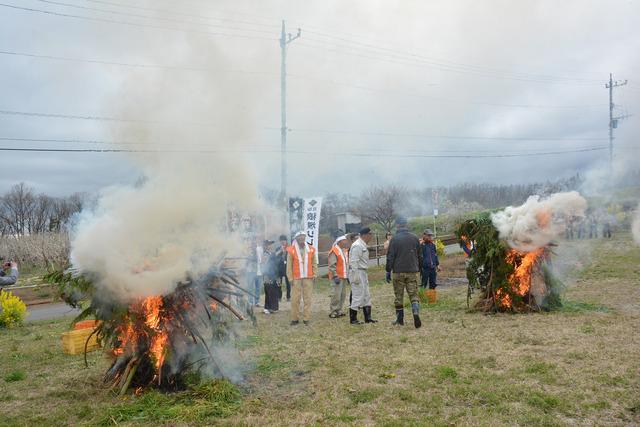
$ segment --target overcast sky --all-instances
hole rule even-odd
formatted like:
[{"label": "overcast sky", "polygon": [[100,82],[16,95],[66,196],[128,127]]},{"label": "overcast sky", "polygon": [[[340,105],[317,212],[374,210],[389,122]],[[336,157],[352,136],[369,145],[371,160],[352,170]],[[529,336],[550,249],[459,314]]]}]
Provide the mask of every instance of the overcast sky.
[{"label": "overcast sky", "polygon": [[[620,168],[636,164],[640,98],[640,1],[497,1],[384,1],[362,0],[282,1],[6,0],[0,8],[0,139],[2,148],[121,149],[205,151],[236,150],[239,164],[248,165],[263,186],[280,189],[280,50],[278,40],[282,18],[293,35],[301,27],[301,37],[288,44],[289,193],[310,196],[335,191],[357,192],[370,184],[394,183],[412,187],[452,184],[469,181],[515,183],[552,179],[599,168],[607,155],[608,94],[604,86],[610,72],[630,84],[615,89],[616,115],[637,114],[622,121],[616,131],[617,161]],[[1,193],[22,180],[44,192],[58,195],[81,191],[92,192],[109,185],[134,182],[142,173],[138,166],[142,154],[2,151]],[[215,167],[216,153],[200,153]]]}]

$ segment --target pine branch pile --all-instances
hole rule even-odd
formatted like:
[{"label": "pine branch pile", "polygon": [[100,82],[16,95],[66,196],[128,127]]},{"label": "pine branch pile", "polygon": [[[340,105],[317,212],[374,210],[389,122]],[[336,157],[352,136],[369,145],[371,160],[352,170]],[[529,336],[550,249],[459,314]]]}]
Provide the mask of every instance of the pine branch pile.
[{"label": "pine branch pile", "polygon": [[105,384],[121,395],[132,389],[137,390],[150,386],[166,390],[184,389],[186,375],[206,369],[214,376],[225,377],[225,368],[216,356],[216,346],[221,345],[235,335],[232,322],[249,318],[255,321],[251,306],[244,297],[248,292],[240,286],[234,270],[226,266],[224,259],[201,278],[190,278],[178,284],[172,293],[165,295],[151,296],[127,303],[104,297],[96,290],[96,278],[70,270],[50,272],[45,278],[58,286],[63,299],[71,306],[84,309],[75,321],[92,317],[99,321],[94,333],[113,361],[104,376]]},{"label": "pine branch pile", "polygon": [[562,285],[561,281],[554,276],[550,267],[551,245],[528,252],[520,252],[510,247],[506,241],[500,239],[498,231],[492,222],[490,213],[484,213],[460,224],[456,232],[461,246],[467,246],[471,250],[466,269],[470,290],[479,290],[479,299],[474,307],[485,312],[523,312],[549,310],[561,305],[559,294]]}]

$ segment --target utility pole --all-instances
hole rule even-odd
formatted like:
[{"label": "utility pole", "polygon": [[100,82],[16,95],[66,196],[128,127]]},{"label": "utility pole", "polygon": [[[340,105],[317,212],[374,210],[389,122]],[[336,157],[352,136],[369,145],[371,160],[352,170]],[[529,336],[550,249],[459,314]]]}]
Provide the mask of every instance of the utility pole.
[{"label": "utility pole", "polygon": [[627,84],[627,80],[621,81],[614,81],[611,72],[609,82],[604,86],[609,89],[609,164],[610,174],[614,173],[613,172],[613,139],[614,141],[613,131],[617,126],[618,120],[624,118],[624,116],[618,117],[613,117],[614,104],[613,99],[613,88],[615,87],[622,86]]},{"label": "utility pole", "polygon": [[281,191],[280,198],[285,207],[285,212],[287,209],[287,191],[286,187],[287,179],[287,159],[286,155],[287,145],[286,136],[287,138],[286,107],[286,49],[288,44],[301,36],[301,30],[299,27],[297,34],[294,36],[286,33],[285,22],[283,19],[282,23],[281,36],[279,40],[281,51]]}]

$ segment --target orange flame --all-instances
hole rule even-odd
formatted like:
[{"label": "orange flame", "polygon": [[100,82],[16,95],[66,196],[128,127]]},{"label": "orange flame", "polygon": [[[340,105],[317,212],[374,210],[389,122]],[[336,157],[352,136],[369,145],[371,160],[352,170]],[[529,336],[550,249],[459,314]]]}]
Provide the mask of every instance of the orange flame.
[{"label": "orange flame", "polygon": [[[531,287],[533,268],[545,251],[543,247],[530,252],[523,253],[513,249],[507,253],[506,259],[509,264],[513,265],[515,269],[513,273],[509,276],[508,280],[514,293],[523,297],[528,294]],[[513,303],[512,298],[501,289],[496,290],[496,297],[502,307],[508,308],[512,307]]]},{"label": "orange flame", "polygon": [[[128,319],[129,321],[125,323],[120,327],[119,336],[119,345],[113,351],[114,355],[118,356],[124,354],[126,351],[135,352],[135,347],[141,334],[150,335],[149,351],[153,358],[156,368],[159,372],[164,362],[165,356],[165,351],[168,341],[168,334],[161,323],[162,319],[162,310],[163,300],[161,296],[151,296],[133,304],[130,309],[131,312],[136,314],[143,320],[144,324],[137,326],[133,318]],[[144,325],[150,330],[145,331]]]}]

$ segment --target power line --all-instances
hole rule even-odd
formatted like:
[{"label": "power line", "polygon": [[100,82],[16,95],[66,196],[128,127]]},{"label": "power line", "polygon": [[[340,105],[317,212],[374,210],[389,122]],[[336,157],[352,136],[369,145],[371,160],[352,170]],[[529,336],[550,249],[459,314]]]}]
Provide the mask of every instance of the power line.
[{"label": "power line", "polygon": [[[274,72],[245,70],[240,69],[234,70],[228,70],[203,67],[175,66],[171,65],[130,63],[80,58],[76,58],[48,55],[44,55],[22,52],[0,50],[1,55],[28,57],[39,59],[86,63],[102,65],[110,65],[135,68],[148,69],[156,69],[186,71],[211,72],[237,73],[261,75],[275,76],[280,74]],[[303,75],[286,73],[288,77],[295,79],[314,81],[366,91],[377,93],[384,93],[392,95],[437,100],[441,102],[455,103],[456,104],[463,101],[448,98],[434,97],[418,93],[402,92],[372,87]],[[598,105],[554,105],[532,104],[514,104],[476,101],[465,101],[468,104],[494,107],[517,108],[548,109],[585,109],[606,107],[606,104]]]},{"label": "power line", "polygon": [[240,73],[253,74],[268,75],[272,76],[279,75],[279,73],[264,71],[259,71],[236,69],[219,69],[207,67],[174,66],[172,65],[131,63],[107,61],[91,59],[65,57],[48,55],[43,55],[21,52],[0,50],[0,54],[4,55],[30,57],[30,58],[76,62],[89,63],[103,65],[110,65],[137,68],[166,69],[171,70],[197,71],[208,72]]},{"label": "power line", "polygon": [[[523,78],[529,78],[539,80],[554,80],[566,82],[573,81],[595,83],[599,81],[592,79],[580,79],[569,77],[527,73],[519,72],[515,72],[488,67],[433,58],[399,50],[395,48],[387,48],[377,45],[355,41],[345,38],[315,31],[307,31],[308,33],[345,42],[348,44],[346,45],[335,44],[336,46],[353,47],[349,45],[367,48],[377,51],[383,51],[394,56],[413,58],[438,66],[449,67],[456,67],[464,70],[482,72],[488,72],[496,74],[510,75]],[[325,41],[311,38],[310,40],[327,43]]]},{"label": "power line", "polygon": [[[169,146],[174,147],[178,144],[172,143],[141,142],[94,140],[54,138],[30,138],[0,137],[0,141],[50,143],[63,143],[123,146]],[[471,149],[467,148],[461,149],[436,149],[424,150],[400,147],[397,144],[394,149],[373,149],[367,146],[367,152],[373,152],[382,154],[387,153],[394,153],[399,150],[408,155],[414,154],[437,153],[465,153],[469,155],[473,153],[486,154],[502,154],[505,150],[495,151],[491,151],[484,149]],[[241,145],[240,147],[248,149],[258,149],[271,148],[275,149],[277,145],[261,144],[257,145]],[[195,147],[210,147],[210,144],[204,144],[183,143],[179,146],[194,148]],[[540,151],[542,148],[518,148],[515,153]],[[343,142],[338,142],[340,148],[338,151],[345,148]],[[591,148],[589,147],[574,147],[573,149]],[[332,143],[336,141],[326,141],[326,144]]]},{"label": "power line", "polygon": [[45,10],[0,3],[0,7],[4,7],[31,12],[70,18],[99,22],[109,23],[129,26],[134,27],[149,28],[182,32],[191,33],[204,34],[213,36],[230,37],[275,41],[275,38],[271,38],[255,36],[218,32],[213,32],[201,30],[187,29],[154,25],[149,24],[135,23],[124,21],[120,21],[106,18],[90,17],[80,15],[76,15]]},{"label": "power line", "polygon": [[409,137],[435,139],[470,140],[494,140],[517,141],[604,141],[608,138],[582,138],[560,137],[498,137],[476,136],[463,136],[441,135],[435,135],[415,133],[370,132],[366,131],[332,129],[316,129],[292,128],[291,132],[318,133],[341,134],[353,134],[369,136],[400,137]]},{"label": "power line", "polygon": [[[96,121],[119,122],[125,122],[149,124],[170,125],[186,125],[208,127],[216,127],[215,124],[203,122],[168,122],[140,119],[133,119],[113,117],[88,115],[78,115],[38,112],[31,112],[11,110],[0,110],[0,115],[24,116],[29,117],[54,118],[61,119],[88,120]],[[256,128],[258,129],[265,130],[279,130],[279,128],[271,127]]]},{"label": "power line", "polygon": [[[379,50],[384,50],[394,52],[384,57],[378,52],[367,52],[378,56],[372,56],[332,49],[327,50],[356,56],[399,63],[398,59],[404,60],[405,65],[413,65],[422,64],[442,70],[460,73],[465,73],[497,78],[532,82],[549,83],[588,82],[590,80],[570,79],[562,77],[527,75],[531,77],[526,79],[527,74],[497,74],[489,68],[485,69],[478,66],[450,62],[450,64],[435,61],[431,59],[413,54],[399,52],[395,49],[388,49],[370,45]],[[217,33],[179,28],[172,28],[153,25],[119,21],[103,18],[99,18],[75,15],[5,4],[0,4],[1,6],[33,12],[45,13],[52,15],[134,26],[176,31],[199,33],[220,36],[273,40],[269,38],[225,33]],[[45,3],[115,14],[148,19],[159,19],[182,23],[201,25],[206,25],[234,30],[247,31],[253,31],[263,33],[271,33],[269,31],[243,28],[224,27],[213,24],[205,24],[189,21],[183,21],[166,18],[159,18],[96,8],[94,8],[49,0],[36,0]],[[309,40],[327,44],[326,40],[312,39]],[[347,49],[353,49],[353,46],[346,45]],[[335,44],[329,46],[341,46]],[[413,61],[408,63],[405,61]],[[556,80],[549,80],[551,78]]]},{"label": "power line", "polygon": [[[338,129],[286,128],[291,132],[329,134],[351,134],[369,136],[421,138],[432,139],[463,140],[498,141],[604,141],[608,138],[598,138],[550,137],[500,137],[457,135],[438,135],[415,133],[383,132]],[[9,110],[0,110],[0,115],[8,115],[32,117],[55,118],[104,121],[117,122],[127,122],[149,124],[174,125],[191,125],[209,127],[217,127],[213,124],[204,122],[167,122],[139,119],[132,119],[102,116],[76,115],[54,113],[32,112]],[[272,127],[261,127],[262,130],[280,130],[280,128]]]},{"label": "power line", "polygon": [[[499,74],[486,71],[482,71],[444,65],[421,59],[408,58],[402,55],[382,54],[378,52],[365,51],[364,53],[353,51],[354,47],[346,46],[349,50],[330,48],[325,48],[326,41],[310,38],[306,38],[303,45],[309,48],[321,48],[329,52],[334,52],[352,56],[377,60],[391,63],[439,69],[443,71],[475,75],[494,78],[528,82],[556,84],[583,84],[595,85],[596,83],[586,82],[574,82],[563,80],[558,80],[538,79]],[[340,47],[341,45],[327,43],[331,46],[336,46]]]},{"label": "power line", "polygon": [[[228,18],[217,17],[195,14],[191,14],[178,11],[175,10],[159,9],[137,6],[100,0],[84,0],[88,2],[108,5],[130,9],[151,11],[156,12],[189,17],[207,20],[215,20],[219,21],[258,26],[274,29],[278,28],[278,24],[268,24],[252,21],[247,21]],[[275,19],[268,19],[271,21],[275,21]]]},{"label": "power line", "polygon": [[[309,30],[308,34],[314,34],[318,36],[341,41],[349,44],[399,55],[421,59],[445,66],[463,67],[470,70],[483,71],[539,79],[548,79],[566,81],[590,82],[594,83],[598,80],[590,79],[579,79],[571,77],[556,76],[518,72],[514,72],[488,67],[462,63],[453,61],[432,58],[422,55],[409,52],[401,51],[395,48],[386,48],[377,44],[365,43],[351,39],[330,34],[319,31]],[[157,9],[126,5],[102,0],[84,0],[88,2],[111,5],[119,7],[169,13],[176,15],[180,15],[198,18],[199,19],[224,20],[241,23],[249,25],[257,25],[275,27],[273,24],[265,24],[247,21],[238,21],[216,17],[187,14],[171,10]],[[65,4],[46,0],[37,0],[49,3],[60,4]],[[76,7],[87,8],[81,6]]]},{"label": "power line", "polygon": [[226,27],[222,25],[195,22],[191,21],[178,20],[169,18],[157,17],[146,15],[122,12],[111,10],[96,8],[61,2],[50,0],[35,0],[37,1],[48,4],[73,8],[117,15],[129,17],[149,19],[153,20],[171,22],[186,24],[192,24],[227,30],[235,30],[267,34],[272,34],[271,31],[246,28],[232,27]]},{"label": "power line", "polygon": [[[608,146],[599,146],[576,149],[538,152],[534,153],[512,153],[490,154],[428,154],[428,152],[418,152],[410,154],[395,153],[351,152],[315,151],[305,150],[288,150],[289,154],[312,155],[323,155],[333,157],[365,157],[388,158],[502,158],[548,156],[575,153],[580,153],[606,150]],[[252,154],[279,154],[281,150],[275,149],[257,151],[253,150],[162,150],[136,149],[122,149],[118,148],[100,149],[68,148],[41,148],[9,147],[0,147],[0,151],[17,152],[43,152],[76,153],[180,153],[187,154],[192,153],[196,154],[203,153],[225,154],[226,153],[235,154],[239,153]],[[38,142],[43,140],[32,140]]]},{"label": "power line", "polygon": [[451,98],[444,98],[431,96],[418,93],[400,92],[391,90],[375,88],[371,87],[332,80],[313,77],[295,74],[287,74],[287,76],[296,79],[312,80],[335,85],[348,87],[365,91],[384,93],[409,97],[436,100],[440,102],[457,103],[463,102],[467,104],[487,106],[497,107],[516,108],[549,109],[573,109],[602,108],[607,106],[606,104],[580,105],[553,105],[531,104],[515,104],[459,100]]},{"label": "power line", "polygon": [[[607,138],[585,138],[563,137],[500,137],[457,135],[438,135],[415,133],[384,132],[332,129],[290,128],[286,129],[291,132],[329,134],[337,134],[391,137],[400,137],[434,139],[459,140],[500,141],[606,141]],[[214,124],[202,122],[167,122],[139,119],[132,119],[101,116],[77,115],[37,112],[32,112],[9,110],[0,110],[0,115],[10,115],[32,117],[55,118],[104,121],[117,122],[127,122],[149,124],[174,125],[191,125],[209,127],[217,127]],[[262,130],[280,130],[280,128],[272,127],[261,127]]]}]

